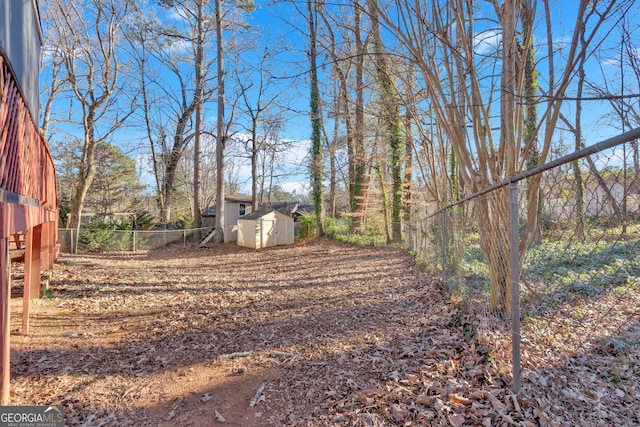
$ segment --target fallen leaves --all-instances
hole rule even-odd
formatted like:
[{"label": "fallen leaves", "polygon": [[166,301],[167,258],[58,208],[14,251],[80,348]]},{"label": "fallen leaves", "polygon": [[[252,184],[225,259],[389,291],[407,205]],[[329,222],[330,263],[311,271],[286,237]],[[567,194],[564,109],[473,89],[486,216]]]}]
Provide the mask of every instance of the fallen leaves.
[{"label": "fallen leaves", "polygon": [[[32,337],[12,336],[12,399],[14,404],[63,404],[69,425],[209,425],[213,422],[247,426],[291,425],[371,426],[482,425],[491,426],[618,425],[640,423],[634,411],[639,401],[637,335],[618,334],[619,339],[596,341],[586,354],[571,346],[571,356],[561,353],[568,339],[540,325],[540,342],[525,334],[523,391],[517,398],[511,393],[509,332],[497,327],[480,327],[472,309],[450,304],[404,251],[391,248],[355,247],[323,239],[299,243],[293,247],[254,251],[227,245],[206,250],[191,248],[136,254],[63,256],[51,282],[53,299],[37,301],[33,306]],[[15,329],[20,323],[20,301],[12,301]],[[574,324],[565,318],[555,332],[570,331]],[[278,374],[266,379],[262,373],[272,369]]]}]

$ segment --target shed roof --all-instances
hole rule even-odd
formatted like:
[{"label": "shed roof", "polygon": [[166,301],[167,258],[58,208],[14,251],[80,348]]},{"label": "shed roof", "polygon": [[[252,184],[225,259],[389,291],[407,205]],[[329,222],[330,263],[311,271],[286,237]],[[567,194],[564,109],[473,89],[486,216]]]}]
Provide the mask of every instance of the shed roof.
[{"label": "shed roof", "polygon": [[269,214],[273,213],[275,216],[280,217],[287,218],[291,218],[291,217],[278,211],[274,210],[259,210],[247,215],[243,216],[238,219],[239,220],[254,220],[259,219]]},{"label": "shed roof", "polygon": [[261,209],[263,210],[256,211],[249,214],[249,215],[242,216],[237,220],[239,221],[248,219],[249,220],[259,219],[271,213],[278,217],[287,218],[292,218],[288,215],[286,215],[281,212],[271,209]]},{"label": "shed roof", "polygon": [[250,214],[241,217],[238,219],[245,220],[253,220],[258,219],[272,212],[271,210],[258,210]]},{"label": "shed roof", "polygon": [[282,213],[286,213],[290,214],[295,212],[298,208],[299,204],[300,203],[296,202],[280,201],[282,202],[274,202],[261,204],[258,208],[258,210],[273,210],[278,211]]}]

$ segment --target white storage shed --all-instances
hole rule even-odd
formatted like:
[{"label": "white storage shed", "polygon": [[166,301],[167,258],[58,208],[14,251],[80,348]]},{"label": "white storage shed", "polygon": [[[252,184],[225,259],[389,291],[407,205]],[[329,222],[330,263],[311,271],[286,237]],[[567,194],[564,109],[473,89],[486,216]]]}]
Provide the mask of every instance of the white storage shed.
[{"label": "white storage shed", "polygon": [[260,210],[240,218],[239,217],[237,222],[238,232],[237,245],[257,249],[281,245],[289,245],[294,243],[294,223],[293,218],[281,213],[277,211],[260,211]]}]

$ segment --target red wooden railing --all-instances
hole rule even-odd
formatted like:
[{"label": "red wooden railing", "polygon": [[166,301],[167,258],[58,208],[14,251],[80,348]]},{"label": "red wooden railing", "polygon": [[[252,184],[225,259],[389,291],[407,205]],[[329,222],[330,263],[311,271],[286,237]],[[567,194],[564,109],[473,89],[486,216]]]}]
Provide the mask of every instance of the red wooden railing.
[{"label": "red wooden railing", "polygon": [[52,268],[56,255],[58,207],[54,164],[48,146],[39,132],[7,59],[0,50],[0,358],[2,362],[0,376],[0,404],[5,405],[9,403],[10,355],[10,302],[11,296],[9,240],[15,233],[26,232],[22,325],[24,333],[29,334],[29,299],[39,298],[41,271]]}]

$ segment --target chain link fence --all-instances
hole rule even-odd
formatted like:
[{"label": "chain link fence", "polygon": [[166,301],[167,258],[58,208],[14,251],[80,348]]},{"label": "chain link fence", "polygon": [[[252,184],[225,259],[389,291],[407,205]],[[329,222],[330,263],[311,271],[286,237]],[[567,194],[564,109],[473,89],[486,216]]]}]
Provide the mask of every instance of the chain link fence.
[{"label": "chain link fence", "polygon": [[190,243],[196,243],[209,232],[210,228],[199,228],[195,229],[175,230],[120,230],[102,229],[98,230],[84,229],[59,229],[58,239],[61,253],[109,252],[120,251],[137,251],[159,249],[177,245],[186,245]]},{"label": "chain link fence", "polygon": [[[422,219],[403,223],[404,243],[427,272],[442,278],[453,300],[463,305],[475,330],[475,337],[496,369],[512,377],[512,390],[517,393],[521,387],[546,388],[548,393],[538,404],[548,406],[562,419],[562,405],[554,405],[554,400],[602,408],[593,422],[602,422],[603,418],[615,425],[616,419],[607,405],[619,405],[631,414],[630,419],[640,420],[640,415],[632,409],[640,396],[637,386],[640,375],[640,178],[637,146],[634,142],[640,135],[640,128],[563,157],[509,179]],[[346,218],[325,227],[333,237],[356,243],[387,244],[387,226],[369,223],[369,230],[355,236]],[[538,180],[539,192],[530,191]]]}]

